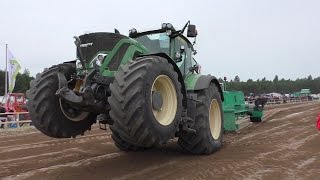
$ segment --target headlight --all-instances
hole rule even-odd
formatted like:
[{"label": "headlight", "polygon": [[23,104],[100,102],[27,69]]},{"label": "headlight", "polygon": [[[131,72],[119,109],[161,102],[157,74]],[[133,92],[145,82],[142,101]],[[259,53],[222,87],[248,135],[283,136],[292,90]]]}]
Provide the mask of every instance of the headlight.
[{"label": "headlight", "polygon": [[101,53],[97,55],[91,63],[95,63],[96,65],[101,66],[103,64],[105,57],[106,59],[107,54],[105,54]]},{"label": "headlight", "polygon": [[96,65],[101,66],[102,63],[101,62],[98,58],[95,62],[96,62]]},{"label": "headlight", "polygon": [[78,61],[76,63],[76,68],[78,69],[82,69],[83,68],[81,63],[82,62]]},{"label": "headlight", "polygon": [[97,58],[98,60],[98,61],[102,62],[104,58],[105,55],[99,54]]}]

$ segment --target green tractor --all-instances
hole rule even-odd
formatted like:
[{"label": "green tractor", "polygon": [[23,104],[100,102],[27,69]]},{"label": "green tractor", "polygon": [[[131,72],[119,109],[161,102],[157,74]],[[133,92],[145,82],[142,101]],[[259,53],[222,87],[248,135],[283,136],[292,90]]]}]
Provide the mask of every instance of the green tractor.
[{"label": "green tractor", "polygon": [[[74,38],[77,49],[77,60],[63,63],[44,70],[30,84],[30,88],[27,92],[29,112],[35,127],[47,136],[58,138],[67,138],[83,135],[85,131],[90,130],[93,123],[99,122],[99,127],[109,125],[112,132],[112,138],[119,149],[126,151],[135,151],[149,148],[164,144],[174,137],[178,137],[178,144],[185,150],[194,154],[210,154],[220,149],[223,136],[223,111],[222,107],[223,93],[218,80],[213,76],[200,74],[200,67],[193,57],[197,53],[193,47],[197,34],[196,27],[188,21],[181,30],[177,30],[169,23],[162,24],[161,28],[149,31],[139,32],[135,29],[131,29],[128,37],[120,34],[118,30],[113,33],[104,32],[85,34]],[[194,43],[190,42],[187,37],[194,38]],[[187,38],[183,35],[186,29]]]}]

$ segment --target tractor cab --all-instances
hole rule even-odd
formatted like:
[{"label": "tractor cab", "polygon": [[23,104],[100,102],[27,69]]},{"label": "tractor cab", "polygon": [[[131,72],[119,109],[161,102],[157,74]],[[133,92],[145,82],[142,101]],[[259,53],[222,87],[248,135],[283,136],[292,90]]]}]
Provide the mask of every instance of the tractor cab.
[{"label": "tractor cab", "polygon": [[[156,55],[162,54],[168,56],[175,61],[183,75],[187,75],[190,71],[199,73],[199,67],[197,63],[192,56],[196,54],[193,45],[196,43],[191,43],[188,38],[196,38],[197,34],[195,25],[191,25],[189,20],[182,30],[177,30],[169,23],[163,23],[161,29],[139,32],[134,28],[129,31],[129,36],[144,46],[149,50],[148,54],[158,54]],[[186,28],[188,26],[187,34],[186,38],[183,34]]]}]

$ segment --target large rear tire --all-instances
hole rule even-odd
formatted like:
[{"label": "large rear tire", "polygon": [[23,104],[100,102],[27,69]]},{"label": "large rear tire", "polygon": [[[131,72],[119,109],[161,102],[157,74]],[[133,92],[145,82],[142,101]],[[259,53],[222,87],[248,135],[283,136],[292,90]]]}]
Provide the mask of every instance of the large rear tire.
[{"label": "large rear tire", "polygon": [[117,141],[116,137],[121,137],[122,141],[135,146],[147,148],[160,144],[166,143],[169,139],[173,137],[178,129],[179,121],[181,117],[182,107],[182,99],[181,86],[177,74],[174,70],[172,65],[164,58],[156,56],[150,56],[146,57],[141,57],[124,65],[121,65],[119,69],[115,74],[115,81],[110,85],[111,95],[108,100],[111,108],[110,115],[114,123],[110,127],[113,133],[117,135],[112,138]]},{"label": "large rear tire", "polygon": [[80,112],[78,121],[74,121],[77,116],[73,117],[67,117],[64,108],[66,105],[62,106],[63,100],[56,96],[55,94],[59,87],[59,83],[57,75],[59,68],[61,68],[68,81],[70,79],[72,74],[75,73],[75,65],[71,63],[64,63],[52,67],[37,75],[35,79],[30,82],[30,88],[27,92],[28,101],[27,105],[31,119],[35,127],[43,133],[48,136],[56,138],[65,138],[74,137],[82,134],[86,131],[90,129],[92,125],[96,120],[96,115],[90,113],[84,112]]},{"label": "large rear tire", "polygon": [[179,138],[178,142],[181,147],[191,153],[196,154],[210,154],[215,152],[221,148],[223,135],[223,114],[221,96],[217,86],[213,84],[209,84],[211,85],[206,89],[198,91],[198,98],[199,102],[197,102],[196,107],[196,113],[195,128],[196,132],[195,134],[183,132],[179,134]]}]

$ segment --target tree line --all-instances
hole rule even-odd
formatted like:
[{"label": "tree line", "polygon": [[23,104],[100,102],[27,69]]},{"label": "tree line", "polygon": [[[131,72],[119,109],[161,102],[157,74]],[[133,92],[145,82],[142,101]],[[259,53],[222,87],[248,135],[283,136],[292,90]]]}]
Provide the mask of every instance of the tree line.
[{"label": "tree line", "polygon": [[[276,75],[272,81],[270,80],[266,80],[266,78],[258,79],[255,81],[251,79],[249,79],[246,81],[241,81],[238,75],[233,80],[227,81],[226,82],[226,89],[229,90],[234,90],[243,91],[245,95],[250,95],[248,94],[253,93],[257,95],[265,93],[270,93],[274,92],[288,94],[296,92],[300,92],[301,89],[310,89],[312,93],[316,94],[320,93],[320,77],[314,78],[310,75],[308,77],[304,78],[299,78],[295,80],[285,79],[283,78],[281,79]],[[220,78],[219,81],[223,83],[224,80]]]},{"label": "tree line", "polygon": [[[249,95],[251,93],[258,94],[275,92],[280,93],[290,94],[291,93],[298,92],[302,89],[310,89],[312,93],[316,94],[320,93],[320,77],[314,78],[310,75],[305,78],[300,78],[295,80],[285,79],[283,78],[281,79],[276,75],[273,80],[266,80],[266,78],[258,79],[254,81],[253,79],[249,79],[246,81],[241,81],[239,76],[237,76],[233,79],[225,82],[227,90],[234,90],[243,91],[245,95]],[[25,69],[23,73],[18,73],[16,79],[16,83],[13,92],[20,93],[25,93],[30,87],[30,81],[35,78],[30,75],[29,69]],[[5,72],[0,69],[0,96],[3,96],[5,91]],[[219,77],[219,80],[221,83],[225,81]]]},{"label": "tree line", "polygon": [[[30,87],[30,81],[34,79],[34,77],[30,76],[30,73],[28,69],[25,69],[23,73],[19,73],[17,74],[15,86],[13,92],[16,93],[25,93]],[[0,71],[0,96],[3,96],[5,93],[5,72],[1,70]]]}]

